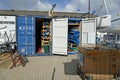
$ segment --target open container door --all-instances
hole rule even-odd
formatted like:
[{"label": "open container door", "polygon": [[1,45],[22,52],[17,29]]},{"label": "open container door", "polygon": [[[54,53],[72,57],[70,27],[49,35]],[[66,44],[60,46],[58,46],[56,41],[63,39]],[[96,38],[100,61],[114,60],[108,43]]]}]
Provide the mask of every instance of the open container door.
[{"label": "open container door", "polygon": [[82,35],[81,40],[81,46],[92,46],[92,47],[96,46],[96,19],[92,18],[94,19],[82,19],[82,23],[81,32],[81,37]]},{"label": "open container door", "polygon": [[55,54],[63,55],[67,55],[67,51],[68,37],[68,18],[58,18],[60,19],[55,18],[57,19],[52,19],[52,53]]}]

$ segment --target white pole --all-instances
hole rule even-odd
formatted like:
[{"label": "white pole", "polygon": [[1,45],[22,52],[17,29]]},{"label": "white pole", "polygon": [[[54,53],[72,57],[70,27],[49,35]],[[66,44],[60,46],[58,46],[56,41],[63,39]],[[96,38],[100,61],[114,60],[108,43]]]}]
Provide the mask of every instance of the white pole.
[{"label": "white pole", "polygon": [[109,14],[109,12],[106,2],[106,0],[103,0],[106,10],[107,14]]}]

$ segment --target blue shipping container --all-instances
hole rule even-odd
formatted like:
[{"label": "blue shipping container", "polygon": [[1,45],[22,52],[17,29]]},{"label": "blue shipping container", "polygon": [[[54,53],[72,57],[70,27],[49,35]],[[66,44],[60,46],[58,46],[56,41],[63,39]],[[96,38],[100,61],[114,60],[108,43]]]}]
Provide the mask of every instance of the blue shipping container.
[{"label": "blue shipping container", "polygon": [[17,16],[17,47],[21,54],[24,55],[31,56],[35,54],[35,18],[31,16]]}]

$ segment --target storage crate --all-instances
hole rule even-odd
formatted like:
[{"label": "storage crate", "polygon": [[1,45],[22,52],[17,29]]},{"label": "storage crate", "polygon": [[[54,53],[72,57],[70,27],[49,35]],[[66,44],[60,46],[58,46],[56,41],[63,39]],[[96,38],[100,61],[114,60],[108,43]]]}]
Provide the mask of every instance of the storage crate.
[{"label": "storage crate", "polygon": [[45,53],[50,53],[49,45],[44,45],[44,49]]},{"label": "storage crate", "polygon": [[85,79],[86,75],[88,79],[90,76],[91,78],[91,80],[110,80],[118,76],[114,76],[120,73],[120,52],[117,50],[111,49],[95,48],[97,49],[91,48],[79,48],[80,55],[79,53],[78,56],[78,57],[83,56],[83,59],[78,58],[78,71],[83,79]]}]

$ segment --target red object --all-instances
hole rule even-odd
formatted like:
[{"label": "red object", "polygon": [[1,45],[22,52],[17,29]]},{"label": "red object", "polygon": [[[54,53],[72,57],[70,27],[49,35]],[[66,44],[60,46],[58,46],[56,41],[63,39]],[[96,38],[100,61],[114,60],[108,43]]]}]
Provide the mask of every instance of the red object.
[{"label": "red object", "polygon": [[41,53],[42,49],[39,47],[37,52],[40,53]]}]

